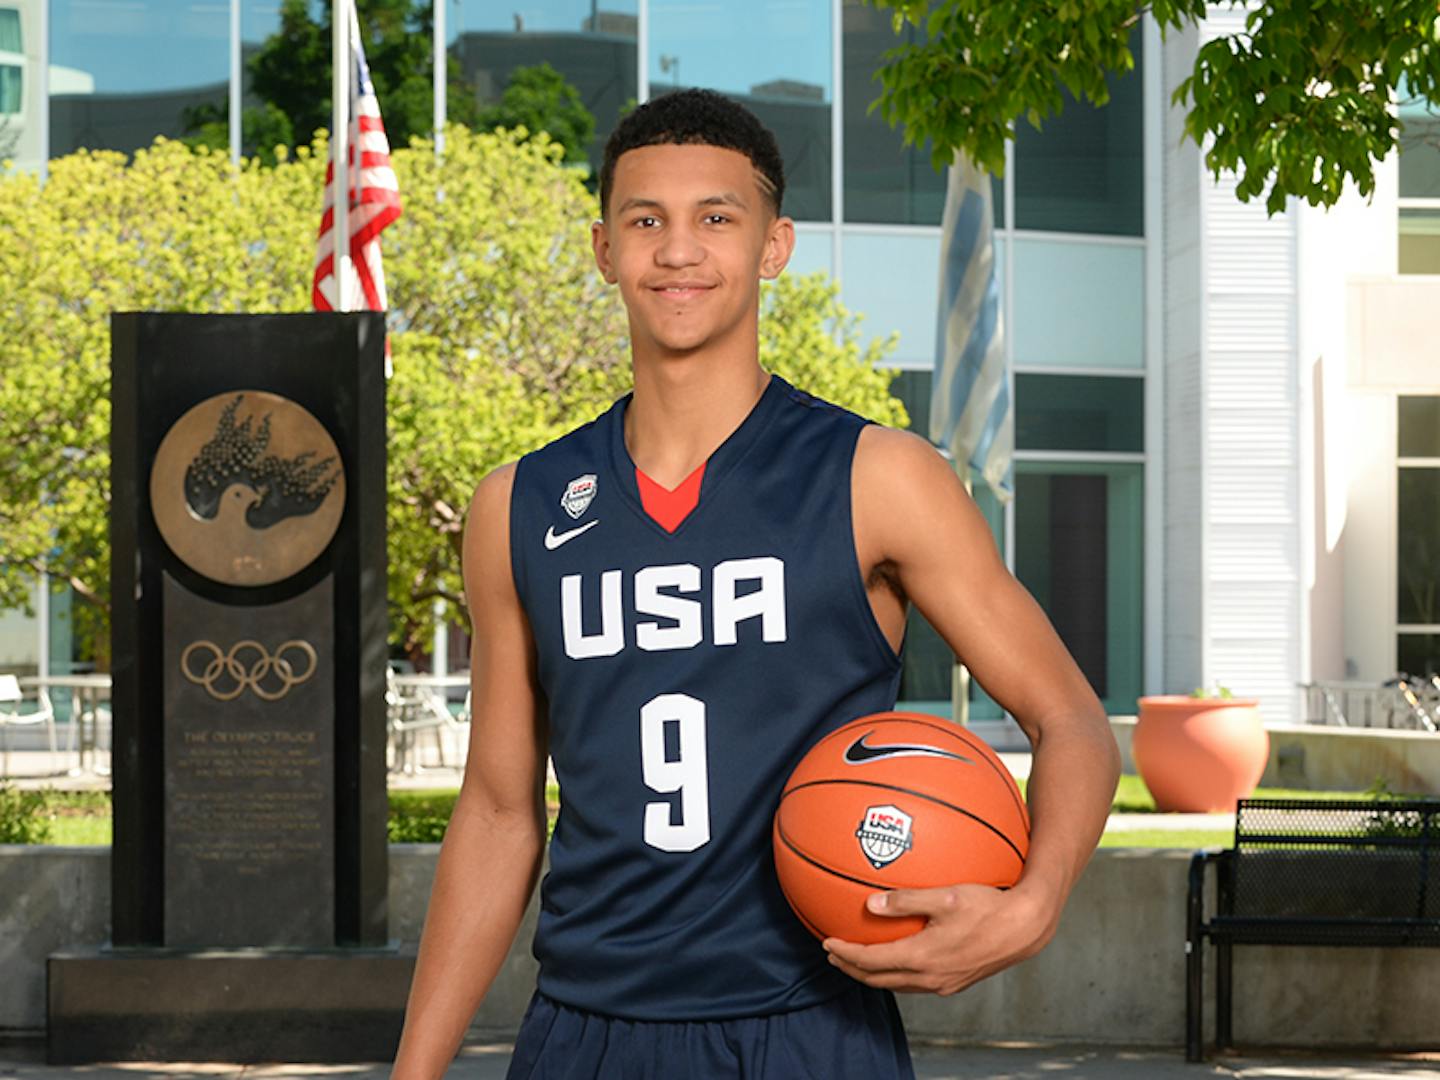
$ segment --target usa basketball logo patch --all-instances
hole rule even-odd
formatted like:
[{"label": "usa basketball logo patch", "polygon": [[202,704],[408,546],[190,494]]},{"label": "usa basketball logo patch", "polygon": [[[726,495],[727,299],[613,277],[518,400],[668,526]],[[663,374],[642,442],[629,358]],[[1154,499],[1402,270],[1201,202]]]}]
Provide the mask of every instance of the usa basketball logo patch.
[{"label": "usa basketball logo patch", "polygon": [[894,805],[882,805],[867,808],[863,819],[855,834],[866,857],[877,870],[898,858],[913,847],[912,828],[914,819]]},{"label": "usa basketball logo patch", "polygon": [[573,519],[578,519],[584,514],[594,499],[597,492],[598,484],[596,474],[585,474],[570,481],[560,501],[561,505]]}]

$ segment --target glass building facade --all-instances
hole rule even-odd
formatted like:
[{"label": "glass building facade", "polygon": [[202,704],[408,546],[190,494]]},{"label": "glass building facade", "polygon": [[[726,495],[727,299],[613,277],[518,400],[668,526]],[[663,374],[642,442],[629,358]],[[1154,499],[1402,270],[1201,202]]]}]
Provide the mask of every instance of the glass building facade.
[{"label": "glass building facade", "polygon": [[[1016,415],[1015,499],[1005,507],[980,485],[975,495],[1017,577],[1037,596],[1111,713],[1129,713],[1142,689],[1146,350],[1146,252],[1142,74],[1148,62],[1136,33],[1136,70],[1110,81],[1111,103],[1101,110],[1072,100],[1038,132],[1021,121],[1005,177],[994,178],[997,260]],[[480,106],[496,101],[516,69],[546,62],[567,78],[597,121],[588,156],[597,167],[605,140],[626,108],[677,87],[709,87],[741,99],[777,134],[787,169],[786,211],[797,220],[799,241],[791,272],[825,271],[839,282],[843,301],[872,336],[898,335],[896,389],[922,435],[928,428],[930,370],[934,352],[944,176],[932,169],[929,146],[908,147],[871,107],[880,91],[875,75],[886,51],[919,32],[907,26],[897,40],[888,15],[857,0],[515,0],[445,0],[444,43],[466,89]],[[31,138],[10,155],[24,168],[84,146],[133,151],[161,135],[183,136],[199,112],[220,119],[249,89],[243,60],[280,27],[280,0],[0,0],[0,136]],[[953,657],[918,614],[910,625],[902,697],[917,708],[949,711]],[[999,716],[999,710],[976,689],[972,717]],[[48,94],[37,76],[48,63]]]}]

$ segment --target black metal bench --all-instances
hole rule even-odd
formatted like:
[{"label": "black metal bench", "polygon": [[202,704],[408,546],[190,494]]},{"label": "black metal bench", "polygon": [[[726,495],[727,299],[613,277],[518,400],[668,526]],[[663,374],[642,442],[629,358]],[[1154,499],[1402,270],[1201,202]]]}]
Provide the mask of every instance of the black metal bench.
[{"label": "black metal bench", "polygon": [[[1190,865],[1187,907],[1186,1059],[1193,1062],[1202,1060],[1203,944],[1208,937],[1216,951],[1216,1047],[1232,1047],[1232,945],[1240,944],[1351,946],[1440,946],[1440,800],[1415,801],[1243,799],[1237,803],[1234,849],[1197,852]],[[1216,911],[1205,920],[1206,867],[1217,865]]]}]

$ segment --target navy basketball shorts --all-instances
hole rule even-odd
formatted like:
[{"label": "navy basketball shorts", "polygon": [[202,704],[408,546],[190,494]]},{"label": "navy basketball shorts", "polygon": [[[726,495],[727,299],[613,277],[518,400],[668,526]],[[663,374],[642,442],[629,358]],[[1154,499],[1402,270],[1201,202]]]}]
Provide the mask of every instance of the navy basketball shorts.
[{"label": "navy basketball shorts", "polygon": [[523,1019],[506,1080],[915,1080],[901,1018],[891,993],[857,985],[842,995],[811,1007],[764,1016],[712,1021],[633,1021],[574,1009],[536,992]]}]

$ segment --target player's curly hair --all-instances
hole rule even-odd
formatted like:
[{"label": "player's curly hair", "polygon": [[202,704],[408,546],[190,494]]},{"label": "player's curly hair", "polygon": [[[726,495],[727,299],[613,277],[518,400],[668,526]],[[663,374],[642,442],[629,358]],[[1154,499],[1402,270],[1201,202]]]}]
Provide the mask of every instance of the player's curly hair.
[{"label": "player's curly hair", "polygon": [[706,89],[690,89],[669,93],[639,106],[622,119],[607,142],[599,179],[602,218],[607,213],[616,162],[625,151],[652,145],[679,144],[700,144],[735,150],[749,157],[759,175],[761,188],[775,214],[779,215],[785,186],[782,159],[774,136],[748,108],[725,96]]}]

